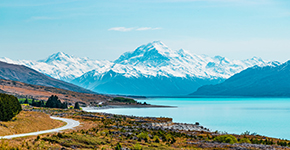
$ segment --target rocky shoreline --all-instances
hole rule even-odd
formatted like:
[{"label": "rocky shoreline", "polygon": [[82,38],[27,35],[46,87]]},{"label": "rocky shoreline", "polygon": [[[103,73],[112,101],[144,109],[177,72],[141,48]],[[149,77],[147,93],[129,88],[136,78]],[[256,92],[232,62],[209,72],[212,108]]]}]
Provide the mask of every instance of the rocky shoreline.
[{"label": "rocky shoreline", "polygon": [[113,105],[107,105],[100,107],[82,107],[82,108],[84,111],[95,110],[109,109],[122,108],[176,108],[176,106],[172,106],[156,105],[141,105],[143,104],[138,105],[132,104],[134,105],[130,104],[122,105],[115,104]]}]

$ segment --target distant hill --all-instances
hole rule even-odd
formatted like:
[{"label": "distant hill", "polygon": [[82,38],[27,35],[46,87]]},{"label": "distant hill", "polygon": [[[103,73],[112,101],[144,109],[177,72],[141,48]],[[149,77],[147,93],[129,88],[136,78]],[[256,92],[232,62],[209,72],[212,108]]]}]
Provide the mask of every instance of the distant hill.
[{"label": "distant hill", "polygon": [[32,69],[22,65],[18,65],[10,64],[3,62],[0,61],[0,79],[12,80],[17,81],[23,82],[29,84],[46,86],[51,87],[59,88],[72,91],[86,93],[92,93],[91,91],[69,83],[59,80],[49,77],[43,74]]},{"label": "distant hill", "polygon": [[33,98],[37,100],[46,100],[52,95],[57,95],[60,99],[61,101],[65,101],[71,104],[73,104],[76,102],[84,103],[89,104],[97,104],[101,102],[104,103],[108,101],[111,97],[105,95],[95,94],[83,93],[75,92],[58,88],[36,85],[28,84],[17,81],[8,80],[0,79],[0,93],[4,93],[8,94],[13,95],[19,98]]},{"label": "distant hill", "polygon": [[201,96],[229,96],[227,97],[236,96],[259,97],[290,97],[290,61],[287,62],[281,65],[273,62],[271,66],[260,67],[256,66],[245,70],[237,74],[226,80],[222,83],[215,85],[208,85],[200,87],[197,91],[190,95]]}]

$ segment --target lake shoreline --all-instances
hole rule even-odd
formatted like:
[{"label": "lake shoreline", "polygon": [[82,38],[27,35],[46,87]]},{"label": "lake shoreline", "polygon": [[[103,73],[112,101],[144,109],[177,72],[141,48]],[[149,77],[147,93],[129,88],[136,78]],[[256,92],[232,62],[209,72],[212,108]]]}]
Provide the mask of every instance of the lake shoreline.
[{"label": "lake shoreline", "polygon": [[149,105],[151,104],[143,105],[132,105],[128,104],[126,105],[114,104],[110,104],[112,105],[108,105],[100,107],[82,107],[84,111],[89,110],[97,110],[110,109],[129,108],[177,108],[177,106],[173,106],[157,105]]},{"label": "lake shoreline", "polygon": [[[224,99],[216,98],[156,98],[151,99],[137,100],[141,103],[147,102],[153,105],[144,107],[120,106],[113,106],[113,109],[94,109],[86,110],[84,111],[97,112],[102,112],[125,115],[131,115],[143,117],[149,116],[154,117],[162,116],[165,117],[173,118],[174,122],[194,124],[196,122],[200,122],[204,125],[213,130],[226,131],[229,133],[239,134],[249,130],[251,132],[278,138],[290,139],[289,134],[285,133],[285,130],[289,129],[288,123],[289,121],[284,119],[290,114],[289,110],[290,102],[290,98],[226,98]],[[171,106],[178,106],[176,107],[162,107],[165,109],[159,109],[160,107],[154,107],[154,105]],[[273,127],[273,119],[275,122],[275,128],[281,130],[275,130]],[[140,109],[142,108],[152,108],[150,109]]]}]

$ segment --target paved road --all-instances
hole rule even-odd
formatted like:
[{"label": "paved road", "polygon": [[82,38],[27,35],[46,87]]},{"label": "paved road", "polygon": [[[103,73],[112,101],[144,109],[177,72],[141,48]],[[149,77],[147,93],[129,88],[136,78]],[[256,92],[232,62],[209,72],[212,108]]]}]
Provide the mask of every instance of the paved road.
[{"label": "paved road", "polygon": [[47,133],[58,132],[62,130],[71,129],[80,125],[79,121],[76,121],[72,119],[62,118],[57,117],[53,117],[51,116],[52,119],[59,120],[63,121],[67,123],[66,125],[62,127],[49,130],[47,130],[35,132],[20,134],[10,135],[4,136],[0,136],[0,139],[12,139],[12,138],[28,136],[37,135]]}]

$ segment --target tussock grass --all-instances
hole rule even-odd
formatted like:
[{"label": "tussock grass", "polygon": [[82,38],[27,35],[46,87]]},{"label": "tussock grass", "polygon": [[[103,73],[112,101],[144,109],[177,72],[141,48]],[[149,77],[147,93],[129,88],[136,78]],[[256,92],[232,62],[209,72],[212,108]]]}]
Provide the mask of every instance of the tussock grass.
[{"label": "tussock grass", "polygon": [[10,121],[4,122],[0,122],[0,136],[15,134],[19,134],[24,133],[34,132],[38,131],[51,129],[63,126],[65,123],[60,121],[51,119],[47,114],[39,112],[22,111]]}]

